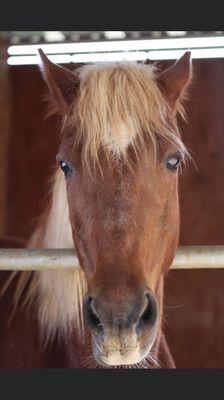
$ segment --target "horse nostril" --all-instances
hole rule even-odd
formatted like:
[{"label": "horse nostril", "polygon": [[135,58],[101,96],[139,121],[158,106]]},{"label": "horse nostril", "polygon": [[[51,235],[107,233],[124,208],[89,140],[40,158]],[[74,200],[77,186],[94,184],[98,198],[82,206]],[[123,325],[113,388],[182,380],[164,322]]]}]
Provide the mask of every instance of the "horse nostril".
[{"label": "horse nostril", "polygon": [[157,306],[156,301],[153,294],[149,293],[147,293],[146,296],[147,301],[144,309],[139,319],[136,329],[137,333],[139,334],[147,328],[153,327],[154,323],[155,324],[157,316]]},{"label": "horse nostril", "polygon": [[86,320],[90,327],[91,328],[96,330],[96,329],[100,332],[104,331],[103,330],[103,327],[100,319],[94,307],[93,303],[93,299],[90,295],[86,300],[84,310],[85,308],[85,316]]}]

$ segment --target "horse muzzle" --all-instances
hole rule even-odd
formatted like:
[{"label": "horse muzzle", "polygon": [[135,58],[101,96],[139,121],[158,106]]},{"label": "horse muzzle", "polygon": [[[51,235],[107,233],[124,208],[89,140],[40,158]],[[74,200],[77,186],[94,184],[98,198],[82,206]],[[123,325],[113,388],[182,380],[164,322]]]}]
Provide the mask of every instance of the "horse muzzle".
[{"label": "horse muzzle", "polygon": [[87,294],[84,306],[85,321],[91,332],[93,353],[95,360],[100,364],[104,366],[111,366],[132,365],[138,363],[144,359],[151,349],[156,338],[158,323],[158,309],[157,302],[152,290],[143,288],[134,296],[125,296],[117,301],[113,301],[113,298],[104,296],[97,296],[92,292]]}]

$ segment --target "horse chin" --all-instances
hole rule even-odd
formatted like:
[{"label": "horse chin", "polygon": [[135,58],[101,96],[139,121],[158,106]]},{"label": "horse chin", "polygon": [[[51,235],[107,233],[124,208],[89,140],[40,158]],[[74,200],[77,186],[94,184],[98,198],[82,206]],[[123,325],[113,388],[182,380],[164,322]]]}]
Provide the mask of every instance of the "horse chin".
[{"label": "horse chin", "polygon": [[154,334],[149,337],[139,343],[136,343],[135,347],[130,349],[126,349],[126,351],[119,350],[111,348],[111,345],[109,351],[105,351],[105,346],[100,346],[98,342],[97,343],[93,336],[92,341],[92,345],[93,355],[95,360],[100,367],[107,368],[131,368],[137,365],[138,368],[141,368],[141,363],[143,365],[152,348],[155,341],[156,335]]},{"label": "horse chin", "polygon": [[119,352],[117,351],[111,352],[111,353],[107,355],[99,353],[99,350],[93,351],[94,357],[97,363],[101,366],[109,368],[127,366],[133,365],[139,362],[142,358],[139,354],[139,350],[137,347],[135,350],[127,354],[123,355]]}]

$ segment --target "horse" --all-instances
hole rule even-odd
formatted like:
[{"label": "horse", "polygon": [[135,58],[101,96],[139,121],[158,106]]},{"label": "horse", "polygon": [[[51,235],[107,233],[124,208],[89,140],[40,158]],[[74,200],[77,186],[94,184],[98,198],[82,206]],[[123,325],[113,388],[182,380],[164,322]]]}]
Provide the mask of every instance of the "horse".
[{"label": "horse", "polygon": [[[185,118],[183,103],[192,78],[191,53],[187,52],[170,67],[161,72],[156,63],[142,62],[95,63],[82,65],[73,72],[50,61],[40,48],[41,71],[47,86],[53,113],[58,113],[62,119],[60,142],[48,205],[29,241],[27,248],[69,248],[73,250],[80,265],[80,270],[35,271],[21,272],[13,287],[15,304],[27,307],[28,318],[37,317],[35,328],[40,330],[40,342],[44,344],[45,352],[60,351],[64,360],[59,366],[84,368],[176,368],[163,331],[163,288],[164,278],[173,261],[178,244],[180,224],[178,190],[178,171],[189,155],[179,132],[177,120],[178,115]],[[29,367],[46,366],[42,359],[41,364],[29,361]]]}]

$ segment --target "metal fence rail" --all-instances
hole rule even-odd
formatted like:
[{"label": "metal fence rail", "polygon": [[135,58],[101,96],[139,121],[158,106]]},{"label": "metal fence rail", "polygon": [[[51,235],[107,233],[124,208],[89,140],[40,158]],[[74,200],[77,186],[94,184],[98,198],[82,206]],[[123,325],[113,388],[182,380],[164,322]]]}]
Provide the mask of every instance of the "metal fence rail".
[{"label": "metal fence rail", "polygon": [[[76,269],[80,268],[78,260],[74,253],[74,251],[69,249],[0,249],[0,270],[59,270]],[[187,246],[179,247],[172,265],[172,269],[192,269],[215,268],[224,268],[224,245],[222,246]]]}]

